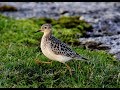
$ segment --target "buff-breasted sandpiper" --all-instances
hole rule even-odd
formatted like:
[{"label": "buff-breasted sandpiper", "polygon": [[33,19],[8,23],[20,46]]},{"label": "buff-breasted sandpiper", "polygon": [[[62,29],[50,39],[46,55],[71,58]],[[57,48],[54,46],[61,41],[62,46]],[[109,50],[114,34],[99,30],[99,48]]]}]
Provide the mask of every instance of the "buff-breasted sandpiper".
[{"label": "buff-breasted sandpiper", "polygon": [[38,32],[42,32],[44,33],[41,40],[40,46],[43,54],[48,58],[52,60],[58,61],[66,65],[68,69],[69,70],[71,75],[72,75],[70,67],[69,67],[65,62],[69,61],[73,59],[80,60],[87,60],[87,59],[78,54],[74,51],[67,45],[59,40],[60,39],[55,38],[52,34],[52,25],[50,24],[44,24],[42,25],[40,30],[38,30]]}]

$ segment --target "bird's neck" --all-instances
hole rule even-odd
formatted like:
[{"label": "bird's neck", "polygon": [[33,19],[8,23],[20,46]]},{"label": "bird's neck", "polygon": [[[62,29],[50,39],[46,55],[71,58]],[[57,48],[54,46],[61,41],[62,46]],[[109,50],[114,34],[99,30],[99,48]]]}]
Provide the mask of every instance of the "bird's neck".
[{"label": "bird's neck", "polygon": [[43,37],[48,38],[50,38],[52,36],[52,32],[48,32],[50,33],[44,33]]}]

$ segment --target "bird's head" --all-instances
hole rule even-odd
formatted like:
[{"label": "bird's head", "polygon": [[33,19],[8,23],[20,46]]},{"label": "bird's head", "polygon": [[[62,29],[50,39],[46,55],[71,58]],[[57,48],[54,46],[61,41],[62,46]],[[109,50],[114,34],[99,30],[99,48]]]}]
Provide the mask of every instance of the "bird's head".
[{"label": "bird's head", "polygon": [[40,30],[37,31],[40,32],[44,32],[44,34],[50,34],[48,33],[52,32],[52,25],[50,24],[44,24],[42,25]]}]

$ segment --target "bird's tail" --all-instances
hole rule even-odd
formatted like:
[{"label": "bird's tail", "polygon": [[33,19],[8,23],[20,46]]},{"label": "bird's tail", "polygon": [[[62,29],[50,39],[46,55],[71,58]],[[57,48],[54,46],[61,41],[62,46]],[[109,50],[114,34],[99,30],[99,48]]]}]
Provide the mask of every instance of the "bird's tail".
[{"label": "bird's tail", "polygon": [[74,59],[78,60],[88,60],[88,59],[83,57],[79,55],[79,56]]},{"label": "bird's tail", "polygon": [[88,59],[83,57],[80,59],[88,60]]}]

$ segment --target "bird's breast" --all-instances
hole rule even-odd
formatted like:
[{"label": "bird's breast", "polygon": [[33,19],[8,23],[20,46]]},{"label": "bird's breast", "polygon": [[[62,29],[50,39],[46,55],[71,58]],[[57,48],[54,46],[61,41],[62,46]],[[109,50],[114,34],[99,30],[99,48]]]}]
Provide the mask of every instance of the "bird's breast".
[{"label": "bird's breast", "polygon": [[41,50],[44,55],[48,58],[52,60],[55,60],[61,62],[65,62],[71,59],[71,58],[66,56],[60,55],[55,54],[52,50],[50,45],[52,45],[43,38],[41,41]]},{"label": "bird's breast", "polygon": [[54,54],[54,53],[51,49],[50,43],[44,38],[42,38],[41,43],[41,50],[43,54],[47,57],[52,60],[55,60],[56,58],[56,54]]}]

